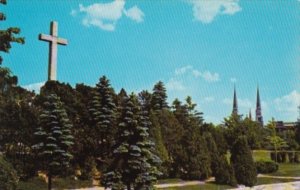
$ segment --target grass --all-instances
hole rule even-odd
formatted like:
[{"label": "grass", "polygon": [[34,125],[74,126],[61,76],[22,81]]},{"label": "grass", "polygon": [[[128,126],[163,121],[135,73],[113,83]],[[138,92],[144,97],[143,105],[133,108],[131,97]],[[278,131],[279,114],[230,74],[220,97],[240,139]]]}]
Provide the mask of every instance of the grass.
[{"label": "grass", "polygon": [[223,190],[233,188],[233,187],[226,185],[218,185],[214,183],[205,183],[207,184],[195,185],[180,187],[176,187],[164,188],[161,190]]},{"label": "grass", "polygon": [[277,179],[265,177],[259,177],[256,185],[270,184],[279,183],[283,183],[297,181],[299,180],[291,179]]},{"label": "grass", "polygon": [[176,179],[163,179],[158,181],[158,184],[162,184],[175,183],[183,182],[183,180],[178,178],[174,178]]},{"label": "grass", "polygon": [[[61,179],[63,178],[58,178],[54,180],[53,183],[52,187],[56,189],[57,190],[70,189],[79,188],[90,187],[92,186],[92,182],[87,180],[84,181],[80,180],[76,180],[69,178]],[[46,190],[47,188],[47,183],[40,178],[36,177],[26,181],[20,181],[18,185],[18,190]]]},{"label": "grass", "polygon": [[282,163],[284,164],[279,164],[279,170],[276,172],[269,175],[275,176],[279,176],[292,177],[300,177],[300,164],[296,164]]},{"label": "grass", "polygon": [[[62,179],[60,178],[53,181],[53,187],[58,190],[79,188],[90,187],[92,186],[92,182],[88,181],[74,180],[70,178]],[[286,163],[284,164],[280,164],[278,171],[269,175],[275,176],[296,177],[300,177],[300,164],[292,164]],[[206,184],[186,186],[184,187],[179,187],[165,188],[162,190],[220,190],[233,188],[231,186],[223,185],[218,185],[214,183],[206,183]],[[25,182],[20,180],[18,190],[47,190],[47,184],[41,179],[36,177]],[[279,179],[263,177],[259,177],[258,180],[257,185],[276,183],[280,183],[298,181],[294,179]],[[253,157],[255,161],[262,160],[270,160],[270,151],[260,150],[254,150],[253,153]],[[159,184],[174,183],[178,183],[184,181],[180,179],[165,179],[159,181]],[[230,156],[228,153],[227,157],[229,158]]]},{"label": "grass", "polygon": [[271,161],[270,155],[270,151],[264,150],[254,150],[252,156],[253,154],[253,156],[254,161],[264,160],[269,161]]}]

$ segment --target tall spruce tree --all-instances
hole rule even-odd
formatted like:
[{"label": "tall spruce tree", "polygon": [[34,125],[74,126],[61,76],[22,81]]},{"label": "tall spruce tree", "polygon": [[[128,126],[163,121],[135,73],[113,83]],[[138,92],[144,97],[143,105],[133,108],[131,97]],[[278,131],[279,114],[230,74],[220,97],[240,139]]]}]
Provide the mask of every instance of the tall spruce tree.
[{"label": "tall spruce tree", "polygon": [[182,104],[177,98],[173,103],[174,114],[184,129],[183,135],[180,142],[184,149],[184,153],[181,157],[181,167],[182,175],[181,173],[182,178],[189,179],[204,179],[210,176],[211,174],[210,164],[211,162],[210,154],[209,154],[206,142],[200,130],[202,125],[203,120],[202,118],[202,114],[195,110],[196,105],[192,103],[191,99],[187,97],[187,104]]},{"label": "tall spruce tree", "polygon": [[72,158],[69,148],[73,145],[73,137],[71,131],[72,125],[69,120],[66,112],[60,100],[56,94],[51,94],[46,97],[46,100],[43,105],[43,109],[40,117],[40,121],[39,126],[34,134],[36,138],[36,143],[33,147],[38,153],[39,160],[44,162],[42,169],[47,171],[48,177],[48,190],[51,190],[52,186],[52,176],[57,175],[63,172],[66,167],[68,167],[70,159]]},{"label": "tall spruce tree", "polygon": [[167,100],[167,96],[165,87],[162,81],[158,81],[160,82],[156,83],[153,89],[153,93],[151,102],[152,106],[152,109],[155,111],[159,111],[163,109],[168,108]]},{"label": "tall spruce tree", "polygon": [[113,100],[114,96],[113,90],[110,85],[109,80],[104,76],[100,78],[99,82],[96,86],[96,91],[91,106],[90,111],[92,115],[92,119],[95,125],[96,131],[97,137],[98,135],[97,141],[99,145],[97,149],[98,154],[97,154],[102,162],[106,163],[110,157],[112,152],[112,147],[114,143],[114,137],[116,130],[116,106]]},{"label": "tall spruce tree", "polygon": [[251,187],[255,185],[257,181],[257,173],[255,164],[252,157],[251,150],[248,144],[246,136],[239,136],[235,143],[234,144],[231,150],[231,158],[230,158],[232,166],[233,166],[235,174],[238,184],[243,184]]},{"label": "tall spruce tree", "polygon": [[138,189],[144,189],[148,190],[153,189],[153,183],[157,181],[157,177],[162,173],[158,170],[158,166],[162,163],[160,159],[155,153],[155,144],[152,140],[149,135],[149,129],[153,126],[150,120],[149,109],[150,108],[149,103],[150,98],[149,93],[145,92],[143,96],[139,95],[140,108],[138,121],[139,125],[137,129],[137,136],[139,136],[139,141],[137,143],[141,150],[141,158],[140,156],[141,164],[139,174],[137,178],[135,188]]},{"label": "tall spruce tree", "polygon": [[132,188],[139,189],[152,189],[152,182],[156,180],[156,176],[158,172],[155,164],[159,162],[159,158],[153,154],[153,150],[154,144],[149,139],[148,128],[150,124],[148,119],[147,112],[141,111],[139,110],[137,98],[133,94],[129,98],[124,96],[125,107],[122,111],[121,116],[121,122],[119,125],[119,130],[115,148],[113,152],[114,154],[114,159],[108,173],[105,174],[104,179],[104,185],[113,189],[122,189],[126,188],[129,190]]}]

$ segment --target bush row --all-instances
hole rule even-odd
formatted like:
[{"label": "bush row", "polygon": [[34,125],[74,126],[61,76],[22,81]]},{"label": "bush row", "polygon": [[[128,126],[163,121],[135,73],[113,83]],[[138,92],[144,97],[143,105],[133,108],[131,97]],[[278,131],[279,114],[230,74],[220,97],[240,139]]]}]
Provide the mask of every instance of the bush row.
[{"label": "bush row", "polygon": [[279,164],[274,162],[275,161],[259,161],[255,162],[255,163],[257,171],[257,173],[265,174],[270,173],[276,172],[279,168]]},{"label": "bush row", "polygon": [[[277,154],[277,163],[288,163],[286,162],[293,163],[300,163],[300,152],[292,151],[278,151]],[[276,156],[275,152],[271,152],[270,154],[271,160],[276,161]]]}]

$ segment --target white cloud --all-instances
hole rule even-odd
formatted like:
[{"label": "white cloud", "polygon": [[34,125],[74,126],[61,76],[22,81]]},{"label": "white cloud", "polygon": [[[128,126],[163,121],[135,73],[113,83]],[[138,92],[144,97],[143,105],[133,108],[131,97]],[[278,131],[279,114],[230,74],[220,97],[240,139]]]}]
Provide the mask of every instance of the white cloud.
[{"label": "white cloud", "polygon": [[235,78],[230,78],[230,82],[235,83],[237,82],[237,79]]},{"label": "white cloud", "polygon": [[40,82],[38,83],[34,83],[22,86],[24,88],[28,90],[29,91],[36,91],[34,92],[39,93],[40,92],[40,88],[46,83],[44,82]]},{"label": "white cloud", "polygon": [[211,96],[207,97],[205,97],[204,100],[205,103],[210,103],[215,101],[215,98]]},{"label": "white cloud", "polygon": [[[118,20],[122,18],[123,14],[129,18],[137,22],[142,22],[143,20],[144,13],[136,6],[133,7],[127,10],[125,8],[125,0],[116,0],[109,3],[97,3],[87,6],[86,7],[81,4],[79,6],[79,10],[78,12],[83,13],[85,14],[82,20],[82,24],[85,26],[95,26],[101,29],[108,31],[114,31]],[[76,10],[72,10],[70,14],[74,16],[78,13],[77,12]]]},{"label": "white cloud", "polygon": [[127,10],[124,10],[124,14],[128,17],[137,22],[141,22],[143,21],[144,13],[136,6],[133,7]]},{"label": "white cloud", "polygon": [[289,94],[282,97],[277,98],[274,100],[275,110],[283,114],[288,115],[288,119],[295,120],[297,119],[298,114],[298,110],[297,108],[300,104],[300,93],[295,90]]},{"label": "white cloud", "polygon": [[216,82],[220,80],[219,74],[217,73],[212,73],[209,71],[207,71],[201,72],[197,70],[193,70],[192,73],[196,78],[200,77],[207,81],[208,82]]},{"label": "white cloud", "polygon": [[175,69],[175,75],[180,75],[184,74],[188,71],[192,69],[192,66],[188,65],[189,66],[185,66],[180,68]]},{"label": "white cloud", "polygon": [[200,21],[203,23],[207,24],[212,22],[217,15],[233,15],[238,12],[241,11],[241,7],[239,5],[239,0],[188,0],[193,6],[193,14],[195,19]]},{"label": "white cloud", "polygon": [[168,91],[181,91],[185,90],[185,88],[181,81],[179,81],[173,78],[172,78],[166,83],[166,87]]},{"label": "white cloud", "polygon": [[201,72],[197,70],[193,70],[192,73],[195,77],[201,77],[202,73]]},{"label": "white cloud", "polygon": [[204,71],[206,72],[202,73],[202,76],[206,81],[211,82],[215,82],[219,81],[219,74],[217,73],[212,73],[208,71]]},{"label": "white cloud", "polygon": [[208,82],[216,82],[220,80],[220,77],[218,73],[213,73],[209,71],[206,71],[202,72],[196,69],[192,69],[194,68],[190,65],[188,65],[183,67],[175,69],[175,75],[178,75],[191,74],[195,77],[198,78],[202,78]]}]

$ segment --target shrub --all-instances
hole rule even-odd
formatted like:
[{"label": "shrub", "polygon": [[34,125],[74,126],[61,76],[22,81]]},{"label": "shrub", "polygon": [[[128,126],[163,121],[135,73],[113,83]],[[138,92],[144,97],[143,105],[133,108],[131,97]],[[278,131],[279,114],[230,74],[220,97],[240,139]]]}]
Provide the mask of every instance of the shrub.
[{"label": "shrub", "polygon": [[221,155],[218,159],[218,164],[216,165],[215,172],[214,177],[215,175],[215,180],[217,184],[224,184],[234,186],[234,187],[237,186],[237,182],[235,176],[234,171],[231,165],[229,164],[225,155]]},{"label": "shrub", "polygon": [[267,173],[272,173],[277,171],[279,167],[279,165],[273,161],[261,161],[263,160],[255,162],[256,168],[258,173],[266,174]]},{"label": "shrub", "polygon": [[17,187],[18,179],[16,171],[13,168],[9,162],[7,162],[0,154],[0,189],[3,190],[15,190]]},{"label": "shrub", "polygon": [[252,156],[250,147],[248,146],[247,139],[245,136],[239,136],[235,143],[234,144],[231,150],[231,156],[230,160],[234,170],[236,179],[238,183],[239,184],[243,184],[247,186],[251,187],[255,185],[257,181],[257,173],[254,161]]}]

